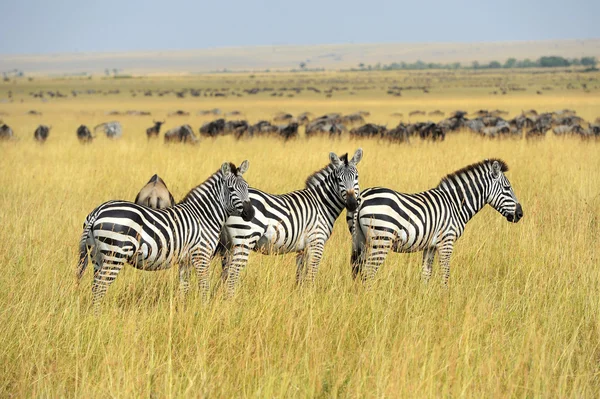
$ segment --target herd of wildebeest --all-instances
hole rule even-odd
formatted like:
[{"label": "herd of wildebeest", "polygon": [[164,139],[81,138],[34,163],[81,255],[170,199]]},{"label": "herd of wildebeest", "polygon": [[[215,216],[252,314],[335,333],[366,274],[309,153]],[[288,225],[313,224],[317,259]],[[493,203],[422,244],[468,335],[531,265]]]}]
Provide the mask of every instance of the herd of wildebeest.
[{"label": "herd of wildebeest", "polygon": [[[443,141],[448,133],[463,130],[467,130],[489,138],[512,137],[538,138],[543,137],[550,131],[557,135],[571,135],[586,138],[600,138],[600,117],[591,123],[576,115],[576,111],[567,109],[550,112],[538,112],[532,109],[521,113],[510,119],[506,119],[507,112],[500,110],[480,110],[471,114],[458,110],[436,123],[431,121],[410,123],[401,122],[394,128],[367,122],[370,112],[362,111],[347,115],[333,113],[315,117],[308,111],[295,116],[288,113],[279,113],[270,120],[261,120],[253,124],[246,120],[219,118],[203,124],[198,130],[199,137],[189,124],[179,125],[164,132],[164,142],[198,143],[200,137],[214,137],[232,135],[238,139],[258,137],[276,137],[287,141],[300,136],[300,127],[304,126],[304,137],[326,136],[332,138],[342,137],[383,139],[398,143],[408,142],[413,138],[435,141]],[[107,137],[114,139],[121,137],[124,132],[119,121],[112,121],[98,124],[91,130],[85,125],[80,125],[76,130],[76,137],[83,143],[92,142],[98,132],[105,133]],[[40,142],[47,141],[52,126],[40,125],[34,130],[34,139]],[[148,139],[159,137],[164,121],[153,121],[153,125],[145,130]],[[0,120],[0,139],[10,139],[15,137],[13,130]],[[190,114],[181,110],[168,114],[172,116],[186,116]],[[199,115],[220,114],[217,109],[212,111],[201,111]],[[443,116],[444,112],[438,110],[429,112],[429,116]],[[411,111],[409,117],[427,114],[423,111]],[[237,117],[241,113],[234,111],[227,114],[227,117]],[[403,114],[394,114],[396,118]]]}]

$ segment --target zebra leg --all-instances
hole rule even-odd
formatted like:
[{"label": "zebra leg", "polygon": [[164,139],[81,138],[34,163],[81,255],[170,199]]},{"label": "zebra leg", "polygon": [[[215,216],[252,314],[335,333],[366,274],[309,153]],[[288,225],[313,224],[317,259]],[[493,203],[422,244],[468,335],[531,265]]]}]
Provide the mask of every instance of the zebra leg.
[{"label": "zebra leg", "polygon": [[187,259],[180,262],[179,267],[179,288],[180,296],[183,297],[188,293],[189,289],[190,271],[191,271],[190,266],[190,261],[191,260]]},{"label": "zebra leg", "polygon": [[208,268],[211,256],[213,252],[202,248],[191,255],[191,261],[196,271],[197,277],[198,277],[199,287],[201,291],[202,299],[204,301],[208,300],[209,286],[209,272]]},{"label": "zebra leg", "polygon": [[305,259],[305,255],[306,255],[305,251],[301,251],[297,253],[296,258],[296,263],[297,267],[296,274],[296,282],[298,286],[302,280],[304,272]]},{"label": "zebra leg", "polygon": [[426,248],[423,252],[422,278],[425,283],[428,283],[431,277],[432,273],[432,266],[435,255],[436,247],[432,247],[430,248]]},{"label": "zebra leg", "polygon": [[221,274],[221,283],[225,284],[227,280],[228,276],[228,268],[231,261],[231,253],[227,247],[220,241],[215,252],[215,256],[220,256],[222,269]]},{"label": "zebra leg", "polygon": [[324,240],[319,239],[312,242],[308,248],[305,261],[306,261],[306,275],[303,280],[307,281],[310,285],[314,284],[315,279],[318,272],[318,268],[323,254],[324,246]]},{"label": "zebra leg", "polygon": [[442,282],[443,286],[447,287],[450,274],[450,260],[453,250],[452,243],[438,248],[439,261],[441,266],[442,272]]},{"label": "zebra leg", "polygon": [[368,252],[362,273],[362,278],[363,282],[367,288],[370,288],[374,280],[376,274],[379,268],[386,258],[392,246],[393,240],[391,237],[383,236],[377,236],[371,238],[368,243]]},{"label": "zebra leg", "polygon": [[105,255],[103,262],[101,263],[94,262],[95,272],[92,288],[92,301],[95,313],[98,314],[100,303],[110,285],[116,278],[118,274],[125,264],[125,259],[112,255],[109,261]]},{"label": "zebra leg", "polygon": [[229,298],[235,294],[235,290],[239,276],[240,271],[246,266],[248,259],[250,250],[248,246],[243,244],[234,246],[230,256],[230,263],[227,270],[227,282],[226,280],[227,296]]}]

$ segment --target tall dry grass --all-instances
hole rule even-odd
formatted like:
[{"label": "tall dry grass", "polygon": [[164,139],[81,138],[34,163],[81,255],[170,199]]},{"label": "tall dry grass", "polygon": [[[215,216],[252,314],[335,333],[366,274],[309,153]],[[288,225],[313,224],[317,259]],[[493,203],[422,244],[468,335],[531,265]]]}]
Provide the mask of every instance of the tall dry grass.
[{"label": "tall dry grass", "polygon": [[[313,397],[317,396],[370,397],[497,397],[598,397],[600,393],[600,188],[598,143],[550,137],[541,141],[488,141],[465,133],[449,136],[446,142],[397,145],[367,141],[299,140],[287,143],[269,139],[238,142],[229,137],[203,141],[196,148],[146,141],[143,131],[148,120],[122,117],[126,136],[118,142],[101,138],[89,146],[80,146],[74,138],[76,125],[108,119],[99,111],[116,106],[100,101],[44,105],[44,119],[55,126],[47,144],[38,146],[28,134],[16,142],[0,143],[0,396],[29,397],[240,397]],[[91,272],[77,288],[73,279],[82,220],[97,205],[112,198],[132,199],[152,174],[158,172],[178,199],[226,161],[250,160],[248,183],[269,192],[284,192],[302,187],[306,176],[326,163],[328,151],[349,152],[360,146],[365,150],[359,169],[362,188],[379,184],[406,192],[430,189],[447,173],[488,157],[502,157],[512,169],[507,174],[526,213],[520,224],[510,224],[488,206],[469,223],[453,254],[449,289],[442,288],[436,259],[433,282],[427,287],[420,282],[421,254],[392,254],[382,266],[373,290],[367,293],[351,279],[349,234],[341,217],[327,246],[314,289],[294,288],[295,257],[252,255],[235,298],[225,301],[216,287],[221,265],[212,262],[212,299],[204,304],[194,289],[183,306],[177,301],[177,269],[146,273],[126,266],[110,289],[97,319],[90,310]],[[37,119],[17,115],[31,104],[14,104],[10,109],[14,131],[33,132]],[[242,98],[221,107],[248,106],[248,115],[253,120],[286,106],[274,103],[263,109]],[[293,100],[288,106],[294,110],[312,106],[315,112],[337,111],[336,107]],[[493,101],[475,98],[466,103],[445,105],[472,109]],[[382,100],[380,105],[369,104],[377,119],[387,115],[389,104]],[[181,107],[178,102],[135,104],[165,110]],[[525,101],[510,103],[511,111],[536,105]],[[575,99],[590,116],[595,103]],[[365,105],[357,101],[337,107],[358,110]],[[569,107],[558,99],[548,99],[549,106]],[[439,108],[439,103],[424,103],[425,107]],[[207,106],[190,102],[187,107]],[[134,102],[117,105],[125,109]]]}]

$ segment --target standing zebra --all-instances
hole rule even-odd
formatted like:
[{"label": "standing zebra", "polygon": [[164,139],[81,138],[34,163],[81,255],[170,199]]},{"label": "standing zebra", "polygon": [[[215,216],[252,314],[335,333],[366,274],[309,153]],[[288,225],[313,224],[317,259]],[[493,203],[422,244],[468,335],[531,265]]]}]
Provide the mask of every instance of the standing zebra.
[{"label": "standing zebra", "polygon": [[122,127],[120,123],[115,121],[108,122],[102,123],[94,127],[94,134],[96,134],[98,130],[103,130],[108,138],[120,138],[122,135]]},{"label": "standing zebra", "polygon": [[252,220],[254,211],[248,196],[248,185],[242,176],[248,169],[248,161],[244,161],[237,169],[233,163],[226,163],[203,183],[190,191],[180,203],[172,207],[160,210],[156,210],[125,201],[109,201],[99,206],[87,216],[83,226],[83,233],[80,243],[80,259],[77,272],[78,280],[82,277],[87,265],[89,252],[94,266],[93,303],[96,310],[107,290],[126,262],[139,269],[153,271],[169,268],[173,263],[180,263],[180,290],[184,295],[189,289],[190,264],[195,267],[203,297],[207,298],[208,288],[208,266],[219,240],[219,234],[227,218],[232,215],[241,215],[241,219],[247,221]]},{"label": "standing zebra", "polygon": [[492,159],[468,166],[444,177],[436,188],[416,194],[404,194],[386,188],[376,187],[367,189],[362,193],[360,206],[356,212],[348,213],[347,220],[353,236],[352,269],[354,278],[360,272],[364,282],[371,282],[390,250],[397,252],[410,252],[423,251],[423,266],[422,272],[425,282],[429,281],[432,271],[432,264],[437,250],[443,273],[442,279],[444,286],[448,283],[450,268],[449,264],[455,241],[461,236],[468,221],[488,203],[509,221],[516,223],[523,217],[523,211],[504,172],[508,171],[508,166],[502,160]]},{"label": "standing zebra", "polygon": [[330,163],[320,170],[309,176],[304,189],[281,195],[274,195],[250,188],[249,194],[252,205],[256,211],[254,219],[246,222],[236,216],[229,217],[221,234],[221,244],[219,251],[222,257],[223,270],[222,279],[227,285],[227,295],[233,295],[240,271],[247,263],[250,250],[259,251],[266,254],[281,254],[297,252],[297,266],[296,279],[299,284],[305,279],[309,282],[314,281],[323,252],[325,243],[331,235],[334,223],[344,208],[350,211],[355,211],[358,205],[359,189],[357,165],[362,157],[362,149],[358,149],[350,161],[347,154],[339,157],[333,152],[329,154]]}]

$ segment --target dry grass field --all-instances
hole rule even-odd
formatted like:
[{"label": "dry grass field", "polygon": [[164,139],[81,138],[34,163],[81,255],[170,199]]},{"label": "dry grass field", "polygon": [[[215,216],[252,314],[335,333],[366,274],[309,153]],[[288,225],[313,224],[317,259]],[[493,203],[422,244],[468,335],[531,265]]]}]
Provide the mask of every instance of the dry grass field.
[{"label": "dry grass field", "polygon": [[[367,140],[298,139],[285,143],[274,138],[237,141],[232,137],[202,139],[197,146],[165,145],[162,140],[146,141],[145,130],[153,119],[167,119],[166,129],[188,122],[196,129],[212,117],[195,115],[201,109],[239,110],[251,122],[271,117],[278,111],[313,113],[371,111],[368,121],[394,126],[400,119],[390,114],[412,110],[503,109],[513,115],[524,109],[553,110],[571,107],[588,121],[600,116],[599,74],[474,74],[374,73],[353,74],[210,75],[116,80],[36,80],[0,84],[0,99],[12,91],[14,102],[0,104],[0,118],[13,127],[17,140],[0,143],[0,397],[569,397],[600,397],[600,142],[548,135],[544,140],[489,140],[464,132],[449,135],[445,142],[397,144]],[[327,164],[329,151],[350,152],[362,146],[365,155],[359,166],[361,188],[380,185],[411,193],[434,187],[444,175],[483,158],[502,157],[511,168],[507,174],[524,209],[524,220],[512,225],[488,206],[469,223],[453,254],[449,289],[441,288],[437,258],[429,287],[420,282],[421,254],[392,254],[381,268],[373,289],[368,292],[350,277],[350,236],[342,216],[327,244],[315,287],[294,288],[295,257],[252,255],[234,299],[224,300],[217,285],[221,265],[212,262],[211,300],[204,304],[195,289],[182,305],[177,298],[178,269],[149,273],[126,267],[107,293],[99,318],[90,311],[91,274],[89,270],[78,288],[75,283],[77,248],[83,220],[94,207],[109,199],[132,199],[154,172],[163,177],[178,200],[226,161],[251,160],[246,179],[253,186],[275,194],[301,188],[307,175]],[[353,95],[337,92],[332,98],[306,93],[292,97],[251,96],[218,98],[130,97],[130,88],[251,87],[273,85],[371,86]],[[81,123],[91,127],[106,120],[121,120],[125,137],[112,141],[100,136],[90,145],[79,145],[74,131]],[[84,95],[42,102],[26,94],[39,89],[61,91],[121,88],[120,95]],[[386,96],[385,87],[396,82],[419,82],[429,78],[430,94],[406,90],[401,97]],[[498,82],[520,84],[528,90],[495,96],[489,94]],[[33,141],[33,131],[39,123],[54,125],[47,142],[41,145]],[[106,116],[107,110],[149,110],[153,116]],[[177,108],[189,111],[190,117],[165,117]],[[536,89],[550,85],[554,88],[536,96]],[[579,90],[565,89],[568,83],[578,84]],[[34,108],[41,116],[25,115]],[[586,93],[579,84],[589,82]]]}]

